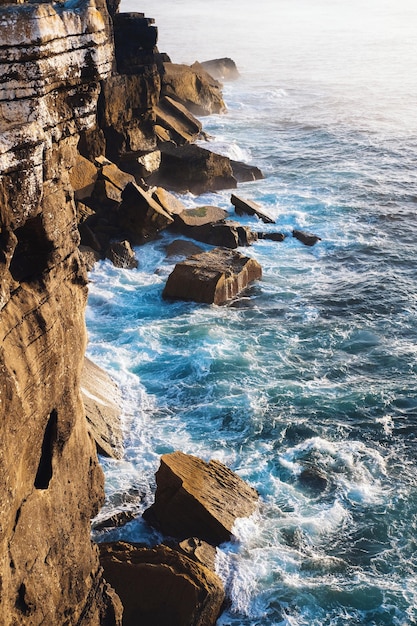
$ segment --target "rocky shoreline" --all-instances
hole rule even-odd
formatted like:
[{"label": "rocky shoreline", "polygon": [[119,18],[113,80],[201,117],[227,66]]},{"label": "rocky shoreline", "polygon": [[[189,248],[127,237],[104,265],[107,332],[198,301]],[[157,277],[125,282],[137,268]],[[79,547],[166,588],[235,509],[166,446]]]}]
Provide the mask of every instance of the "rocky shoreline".
[{"label": "rocky shoreline", "polygon": [[[118,267],[137,268],[133,247],[157,237],[167,228],[179,236],[166,253],[178,261],[166,285],[163,296],[224,305],[263,274],[258,262],[234,250],[264,237],[283,242],[285,233],[258,230],[259,222],[273,222],[258,205],[233,193],[230,201],[236,213],[253,215],[254,230],[231,219],[223,208],[202,206],[186,209],[173,192],[237,189],[238,183],[263,177],[259,169],[214,153],[194,143],[205,136],[197,116],[225,112],[220,80],[237,79],[238,70],[229,58],[186,66],[175,64],[157,49],[157,30],[152,20],[139,13],[118,13],[118,0],[79,0],[57,3],[0,1],[0,318],[1,322],[0,383],[1,420],[0,433],[0,622],[6,626],[25,624],[99,625],[142,624],[214,625],[226,597],[214,569],[215,545],[231,539],[235,518],[253,514],[258,494],[224,466],[176,452],[161,459],[155,503],[145,514],[146,519],[167,537],[167,543],[152,549],[121,543],[97,547],[90,541],[91,522],[104,502],[103,477],[95,449],[116,459],[124,455],[117,388],[104,371],[85,359],[86,335],[84,316],[88,283],[87,272],[97,260],[108,258]],[[293,235],[307,245],[314,245],[320,238],[295,230]],[[129,520],[129,515],[105,521],[108,528]],[[213,248],[208,251],[190,242],[190,238]]]}]

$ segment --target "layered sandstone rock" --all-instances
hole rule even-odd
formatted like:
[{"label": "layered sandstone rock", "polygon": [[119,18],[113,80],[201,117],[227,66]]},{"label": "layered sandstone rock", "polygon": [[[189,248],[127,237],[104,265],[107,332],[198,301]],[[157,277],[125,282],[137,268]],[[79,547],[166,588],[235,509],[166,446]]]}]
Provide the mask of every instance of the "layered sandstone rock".
[{"label": "layered sandstone rock", "polygon": [[221,84],[208,74],[204,68],[199,64],[195,64],[192,66],[170,63],[164,63],[164,72],[162,82],[162,96],[169,96],[179,101],[190,111],[195,115],[209,115],[215,113],[222,113],[226,111],[226,107],[221,92]]},{"label": "layered sandstone rock", "polygon": [[112,37],[105,5],[81,1],[65,4],[3,5],[0,17],[0,437],[0,623],[5,626],[24,624],[75,624],[79,625],[120,624],[122,610],[116,595],[103,580],[97,554],[90,541],[90,518],[96,514],[103,500],[103,477],[87,427],[79,386],[86,341],[84,311],[86,296],[86,274],[78,252],[78,235],[73,191],[69,173],[77,161],[79,134],[95,126],[99,81],[108,77],[113,65]]},{"label": "layered sandstone rock", "polygon": [[115,588],[123,601],[124,611],[123,626],[185,626],[214,626],[219,615],[224,599],[224,593],[221,581],[216,574],[184,554],[163,545],[151,549],[120,542],[100,545],[101,562],[107,578]]},{"label": "layered sandstone rock", "polygon": [[172,189],[183,192],[190,191],[196,194],[228,188],[236,188],[237,182],[234,177],[230,161],[227,157],[212,152],[194,144],[177,147],[171,144],[161,145],[161,164],[158,174],[158,183]]},{"label": "layered sandstone rock", "polygon": [[164,138],[165,141],[170,140],[174,141],[178,145],[182,145],[195,141],[201,133],[202,129],[202,125],[190,112],[184,105],[170,97],[166,96],[161,98],[156,108],[156,123],[165,130],[167,134]]},{"label": "layered sandstone rock", "polygon": [[230,300],[247,287],[250,282],[261,278],[262,272],[260,264],[255,260],[245,256],[236,251],[223,248],[216,249],[191,256],[176,265],[173,271],[169,276],[163,292],[163,297],[167,298],[187,300],[212,304],[224,304]]},{"label": "layered sandstone rock", "polygon": [[234,524],[237,518],[246,517],[252,514],[257,506],[258,498],[257,492],[231,470],[218,461],[213,460],[207,463],[197,457],[178,452],[162,455],[160,466],[156,474],[157,487],[154,504],[143,514],[146,519],[167,534],[178,538],[197,537],[215,545],[228,541],[232,538]]}]

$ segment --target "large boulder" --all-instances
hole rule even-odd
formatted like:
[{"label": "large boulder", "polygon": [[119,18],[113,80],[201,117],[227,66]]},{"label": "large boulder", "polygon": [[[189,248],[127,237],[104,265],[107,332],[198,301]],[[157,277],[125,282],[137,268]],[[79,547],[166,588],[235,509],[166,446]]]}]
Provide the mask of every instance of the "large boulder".
[{"label": "large boulder", "polygon": [[97,167],[92,162],[80,155],[78,157],[69,171],[69,177],[72,188],[74,191],[74,198],[77,200],[81,200],[90,196],[94,188],[95,183],[97,179],[98,173]]},{"label": "large boulder", "polygon": [[166,534],[182,539],[189,537],[198,537],[214,545],[218,545],[233,538],[233,527],[237,518],[250,516],[256,508],[258,500],[258,493],[231,470],[215,459],[207,463],[197,457],[177,451],[162,456],[160,466],[156,474],[157,487],[154,504],[144,512],[145,519]]},{"label": "large boulder", "polygon": [[119,389],[116,384],[106,372],[86,357],[84,361],[81,377],[81,391],[85,413],[90,431],[96,443],[98,452],[111,458],[120,459],[123,455],[123,438],[121,426],[121,401]]},{"label": "large boulder", "polygon": [[154,150],[156,146],[156,137],[154,132],[155,114],[154,110],[159,98],[160,84],[160,75],[156,64],[151,64],[141,69],[141,74],[116,74],[109,77],[103,82],[98,111],[99,124],[106,140],[106,155],[113,161],[119,162],[121,158],[133,157]]},{"label": "large boulder", "polygon": [[218,305],[224,304],[233,298],[251,282],[262,277],[262,268],[256,260],[245,256],[234,250],[223,248],[216,248],[213,250],[194,255],[177,264],[169,276],[163,292],[163,298],[179,299]]},{"label": "large boulder", "polygon": [[221,84],[217,81],[199,64],[195,64],[191,67],[184,64],[164,63],[164,74],[162,80],[161,96],[169,96],[180,102],[195,115],[209,115],[215,113],[221,113],[226,111],[226,107],[221,92]]},{"label": "large boulder", "polygon": [[237,182],[233,173],[229,158],[212,152],[195,144],[180,146],[165,143],[161,147],[161,164],[158,174],[158,183],[172,189],[183,192],[189,191],[195,194],[200,194],[205,192],[237,187]]},{"label": "large boulder", "polygon": [[100,545],[100,558],[106,580],[115,588],[121,598],[124,609],[123,616],[123,626],[209,626],[214,626],[219,615],[224,601],[224,591],[221,581],[217,575],[202,565],[175,550],[163,545],[152,548],[146,548],[122,542]]}]

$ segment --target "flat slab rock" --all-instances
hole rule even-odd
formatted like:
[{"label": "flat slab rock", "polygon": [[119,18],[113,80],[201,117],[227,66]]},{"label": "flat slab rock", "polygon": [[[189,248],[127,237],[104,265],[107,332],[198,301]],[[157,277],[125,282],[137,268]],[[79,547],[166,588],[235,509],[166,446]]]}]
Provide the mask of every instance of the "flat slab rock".
[{"label": "flat slab rock", "polygon": [[259,204],[255,202],[250,200],[244,199],[232,193],[231,198],[231,202],[235,208],[235,212],[239,215],[247,214],[250,215],[255,215],[265,223],[269,223],[273,224],[276,222],[270,216],[263,212]]},{"label": "flat slab rock", "polygon": [[233,527],[237,518],[250,516],[255,510],[258,500],[258,493],[237,475],[221,463],[215,460],[206,463],[200,458],[177,451],[162,456],[160,467],[156,474],[157,487],[154,504],[144,512],[144,518],[164,533],[178,538],[197,537],[216,546],[233,538]]},{"label": "flat slab rock", "polygon": [[245,256],[234,250],[223,248],[217,248],[213,250],[193,255],[177,264],[168,279],[163,292],[163,298],[179,299],[219,305],[227,302],[247,287],[250,282],[260,279],[262,275],[262,268],[256,260]]},{"label": "flat slab rock", "polygon": [[167,546],[161,545],[154,548],[147,548],[123,542],[99,544],[101,562],[106,580],[113,586],[122,601],[123,607],[123,626],[209,626],[214,626],[221,610],[224,599],[224,592],[222,582],[216,574],[187,556]]}]

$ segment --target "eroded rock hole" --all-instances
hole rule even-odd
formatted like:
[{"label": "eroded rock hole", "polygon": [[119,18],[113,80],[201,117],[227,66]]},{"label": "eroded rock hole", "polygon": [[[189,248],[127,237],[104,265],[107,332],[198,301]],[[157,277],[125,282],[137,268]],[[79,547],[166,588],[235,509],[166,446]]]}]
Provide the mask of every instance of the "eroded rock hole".
[{"label": "eroded rock hole", "polygon": [[10,266],[10,271],[14,279],[19,282],[29,282],[35,280],[47,269],[49,257],[53,249],[53,244],[48,238],[42,223],[41,216],[30,219],[21,227],[15,230],[15,234],[18,240]]},{"label": "eroded rock hole", "polygon": [[52,463],[53,451],[57,436],[57,414],[56,410],[53,410],[50,415],[45,431],[42,446],[41,456],[35,480],[35,489],[48,489],[50,481],[52,477]]},{"label": "eroded rock hole", "polygon": [[30,611],[30,608],[26,601],[26,588],[23,582],[19,587],[15,605],[18,610],[25,615],[29,615]]}]

